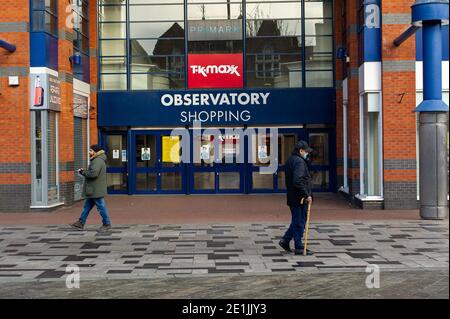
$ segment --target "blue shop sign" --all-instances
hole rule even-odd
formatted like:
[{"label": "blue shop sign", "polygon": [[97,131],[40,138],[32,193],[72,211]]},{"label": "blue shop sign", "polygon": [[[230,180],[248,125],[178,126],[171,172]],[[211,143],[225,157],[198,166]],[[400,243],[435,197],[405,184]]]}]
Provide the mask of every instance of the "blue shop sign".
[{"label": "blue shop sign", "polygon": [[335,124],[335,91],[332,87],[328,89],[280,89],[264,90],[260,89],[244,90],[200,90],[162,91],[144,92],[146,91],[104,92],[98,92],[99,113],[98,118],[99,126],[191,126],[194,121],[198,121],[207,126],[260,125],[287,125],[312,124]]}]

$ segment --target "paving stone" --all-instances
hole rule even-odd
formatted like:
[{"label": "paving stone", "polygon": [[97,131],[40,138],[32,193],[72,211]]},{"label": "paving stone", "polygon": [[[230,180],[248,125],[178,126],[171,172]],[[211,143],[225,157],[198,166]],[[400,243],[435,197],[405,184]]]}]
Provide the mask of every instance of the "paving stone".
[{"label": "paving stone", "polygon": [[[89,278],[113,275],[127,274],[128,278],[139,277],[148,274],[171,276],[170,270],[178,270],[182,273],[211,274],[261,273],[284,272],[291,268],[296,270],[312,272],[327,269],[335,271],[354,270],[369,264],[378,264],[384,269],[413,269],[448,268],[448,222],[439,222],[431,224],[406,221],[392,222],[367,222],[311,223],[309,246],[316,254],[312,256],[295,256],[280,250],[277,244],[287,225],[262,224],[255,227],[250,224],[228,225],[133,225],[116,227],[112,234],[98,234],[94,228],[81,232],[67,231],[65,227],[44,226],[0,228],[0,232],[5,232],[0,243],[0,271],[2,282],[24,277],[37,280],[63,277],[66,264],[89,264]],[[7,265],[13,265],[15,272],[7,273]],[[42,271],[30,272],[33,267]]]}]

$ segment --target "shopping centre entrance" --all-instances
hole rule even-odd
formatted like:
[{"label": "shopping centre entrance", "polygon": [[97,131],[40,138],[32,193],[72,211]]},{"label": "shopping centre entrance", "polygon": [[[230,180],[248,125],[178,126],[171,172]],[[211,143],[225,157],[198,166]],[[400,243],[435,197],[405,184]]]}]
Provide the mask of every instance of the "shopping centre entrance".
[{"label": "shopping centre entrance", "polygon": [[331,128],[293,128],[278,128],[275,135],[267,129],[266,133],[248,134],[252,129],[231,130],[223,128],[209,128],[205,131],[186,130],[182,133],[172,134],[171,130],[132,129],[127,131],[110,131],[102,133],[102,142],[108,157],[108,193],[113,194],[172,194],[281,193],[285,191],[284,164],[291,153],[297,141],[306,140],[314,150],[311,165],[314,192],[335,192],[336,182],[335,130]]}]

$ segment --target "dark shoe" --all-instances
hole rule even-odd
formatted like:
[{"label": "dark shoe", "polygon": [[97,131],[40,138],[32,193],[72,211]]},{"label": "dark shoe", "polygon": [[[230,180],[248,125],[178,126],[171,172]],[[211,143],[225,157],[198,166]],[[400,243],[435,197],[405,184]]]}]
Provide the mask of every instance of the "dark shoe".
[{"label": "dark shoe", "polygon": [[289,243],[284,242],[286,241],[280,240],[279,242],[279,246],[285,250],[285,251],[289,252],[293,251],[290,248]]},{"label": "dark shoe", "polygon": [[107,232],[111,230],[111,225],[103,225],[97,230],[100,232]]},{"label": "dark shoe", "polygon": [[81,230],[84,228],[84,225],[79,221],[74,222],[76,223],[70,224],[71,227]]},{"label": "dark shoe", "polygon": [[[297,255],[304,255],[304,248],[300,248],[302,249],[295,249],[295,250],[294,254]],[[306,255],[309,256],[313,255],[314,253],[311,251],[307,249],[306,250]]]}]

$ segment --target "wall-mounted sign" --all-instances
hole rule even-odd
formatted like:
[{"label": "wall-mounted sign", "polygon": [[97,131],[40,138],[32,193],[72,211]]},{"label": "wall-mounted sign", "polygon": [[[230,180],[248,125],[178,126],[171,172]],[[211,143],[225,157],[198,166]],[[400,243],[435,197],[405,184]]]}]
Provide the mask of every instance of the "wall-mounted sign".
[{"label": "wall-mounted sign", "polygon": [[[192,107],[193,111],[180,111],[180,123],[190,123],[194,121],[205,122],[220,122],[224,123],[236,121],[247,122],[251,120],[252,116],[250,110],[242,107],[249,106],[254,106],[265,105],[269,103],[270,92],[254,92],[248,93],[242,92],[240,93],[230,92],[228,93],[200,93],[172,94],[164,94],[161,98],[161,105],[169,107]],[[201,106],[211,106],[215,109],[197,111],[193,108]],[[222,110],[228,106],[232,106],[235,110]]]},{"label": "wall-mounted sign", "polygon": [[302,123],[313,124],[336,124],[336,88],[319,89],[315,88],[293,89],[249,89],[217,90],[189,90],[155,91],[106,91],[98,92],[98,126],[155,126],[166,127],[182,125],[193,125],[194,121],[198,121],[207,126],[238,125],[274,125],[278,126],[282,124],[298,125]]},{"label": "wall-mounted sign", "polygon": [[243,92],[237,93],[235,92],[227,93],[196,93],[174,94],[165,94],[161,96],[160,103],[164,106],[185,106],[183,107],[192,106],[219,106],[223,107],[230,106],[245,106],[250,105],[255,106],[268,104],[269,100],[270,92],[253,92],[249,93]]},{"label": "wall-mounted sign", "polygon": [[126,150],[122,150],[122,162],[126,162],[127,161],[127,157],[126,153],[127,151]]},{"label": "wall-mounted sign", "polygon": [[41,74],[30,74],[30,109],[37,110],[49,110],[60,111],[61,107],[61,95],[60,80],[56,77],[49,74],[43,73]]},{"label": "wall-mounted sign", "polygon": [[188,22],[188,37],[189,41],[208,41],[221,40],[219,41],[228,40],[242,40],[242,20],[234,19],[236,20],[192,20]]},{"label": "wall-mounted sign", "polygon": [[243,88],[243,54],[188,54],[188,88]]},{"label": "wall-mounted sign", "polygon": [[113,150],[113,159],[119,159],[120,155],[119,150]]},{"label": "wall-mounted sign", "polygon": [[74,116],[83,118],[87,118],[88,116],[88,97],[75,93],[73,95],[73,108]]}]

